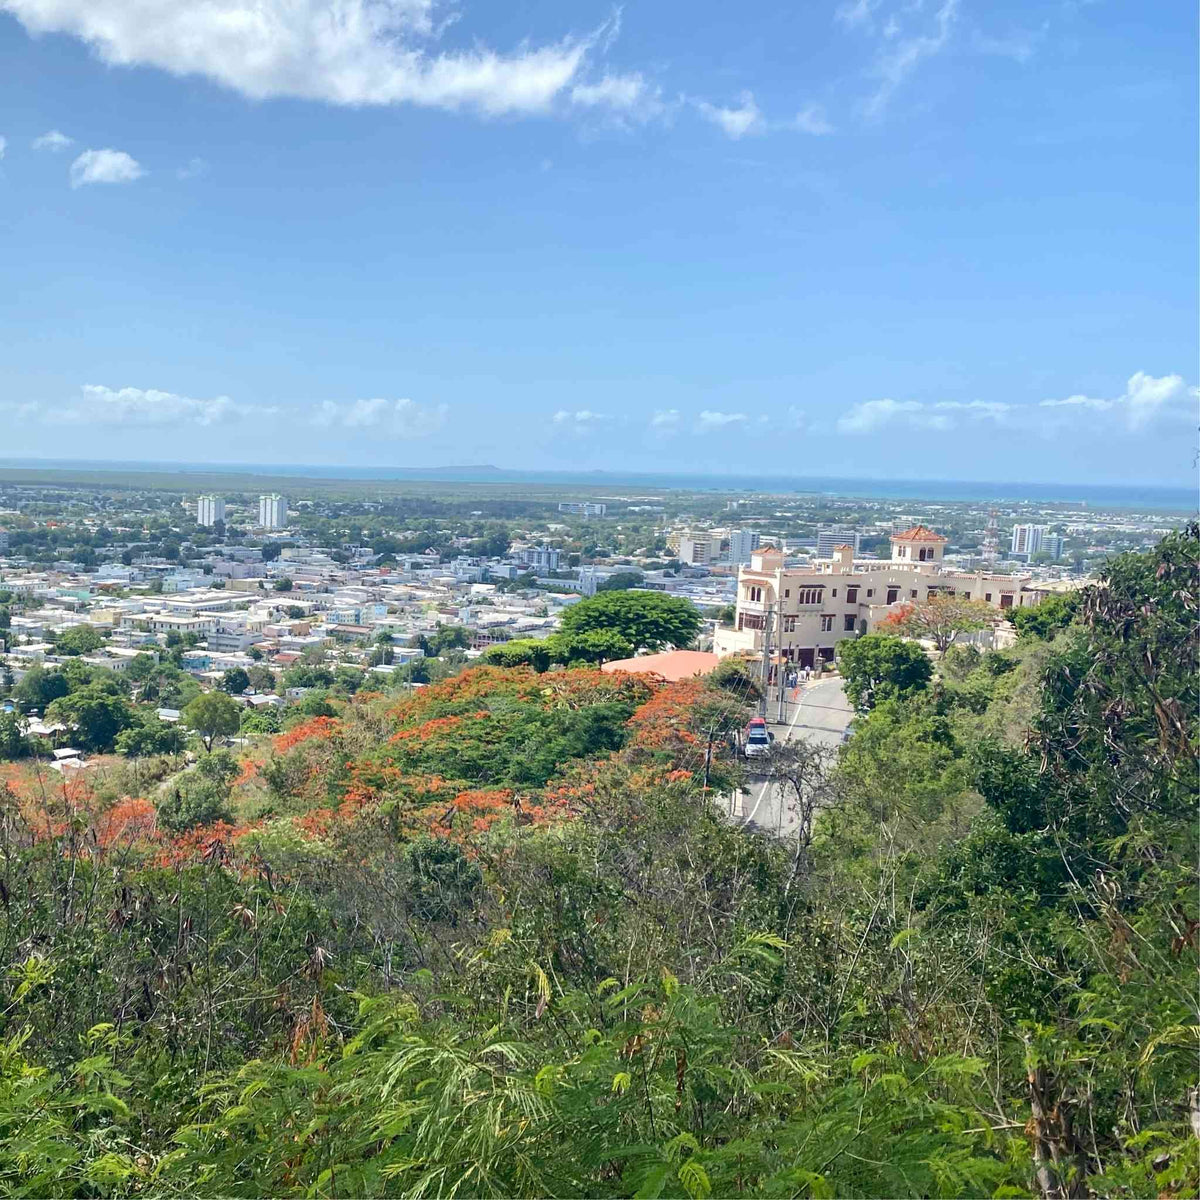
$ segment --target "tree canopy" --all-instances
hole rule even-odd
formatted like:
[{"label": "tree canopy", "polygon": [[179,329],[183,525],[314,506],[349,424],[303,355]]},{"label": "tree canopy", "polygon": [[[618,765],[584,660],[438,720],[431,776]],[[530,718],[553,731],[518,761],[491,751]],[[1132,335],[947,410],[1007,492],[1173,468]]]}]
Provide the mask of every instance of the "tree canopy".
[{"label": "tree canopy", "polygon": [[220,691],[212,691],[196,696],[183,711],[182,716],[184,723],[201,737],[206,749],[211,752],[214,740],[218,737],[231,737],[237,733],[240,726],[241,706],[228,695]]},{"label": "tree canopy", "polygon": [[943,591],[930,592],[927,602],[905,606],[887,620],[887,624],[909,637],[931,639],[939,652],[945,652],[960,634],[985,629],[998,619],[996,611],[982,600],[971,600]]},{"label": "tree canopy", "polygon": [[686,599],[648,591],[616,591],[602,593],[574,604],[564,612],[561,623],[562,632],[573,636],[601,631],[616,634],[636,650],[659,650],[670,647],[686,647],[692,643],[700,629],[701,617],[694,604]]},{"label": "tree canopy", "polygon": [[933,673],[932,663],[919,645],[889,634],[875,633],[851,640],[842,641],[837,648],[837,659],[844,682],[845,693],[855,707],[861,710],[869,709],[884,700],[905,698],[926,687]]}]

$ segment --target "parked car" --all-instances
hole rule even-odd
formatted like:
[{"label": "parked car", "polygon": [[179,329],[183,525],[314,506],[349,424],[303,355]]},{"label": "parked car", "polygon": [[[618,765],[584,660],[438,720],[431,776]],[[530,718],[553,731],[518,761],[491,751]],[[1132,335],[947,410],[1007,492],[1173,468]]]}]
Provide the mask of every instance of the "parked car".
[{"label": "parked car", "polygon": [[765,719],[757,717],[751,720],[746,729],[743,740],[743,752],[746,758],[762,757],[768,754],[775,737],[767,728]]}]

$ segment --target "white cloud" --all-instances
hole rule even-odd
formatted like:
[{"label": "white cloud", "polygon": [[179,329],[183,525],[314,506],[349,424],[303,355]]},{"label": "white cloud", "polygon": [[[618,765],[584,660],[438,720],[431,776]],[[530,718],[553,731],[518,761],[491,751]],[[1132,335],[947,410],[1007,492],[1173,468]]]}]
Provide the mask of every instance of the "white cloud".
[{"label": "white cloud", "polygon": [[[881,49],[871,72],[878,81],[876,89],[863,105],[864,114],[871,119],[881,116],[896,92],[923,62],[941,53],[949,43],[958,11],[959,0],[943,0],[934,15],[932,24],[920,32],[906,33],[895,12],[891,14],[882,29],[877,28],[873,17],[880,0],[859,0],[853,3],[844,4],[835,12],[835,19],[848,29],[859,29],[877,37]],[[905,19],[919,18],[924,5],[915,1],[900,10]]]},{"label": "white cloud", "polygon": [[427,46],[447,28],[438,0],[140,0],[0,0],[0,10],[12,13],[32,34],[65,33],[87,42],[105,63],[118,66],[153,66],[180,76],[200,76],[253,99],[290,97],[350,106],[409,104],[453,110],[468,109],[489,115],[546,112],[578,79],[590,49],[610,32],[611,22],[585,37],[568,37],[542,47],[523,44],[507,55],[478,44],[464,50],[434,51]]},{"label": "white cloud", "polygon": [[649,120],[662,114],[665,108],[659,88],[649,86],[640,74],[606,75],[597,83],[578,83],[570,90],[571,103],[583,109],[606,110],[616,116],[642,121]]},{"label": "white cloud", "polygon": [[449,410],[447,405],[421,405],[408,398],[391,400],[380,397],[344,402],[324,401],[313,410],[310,419],[311,423],[322,428],[342,428],[352,430],[370,429],[399,438],[409,439],[427,436],[444,427]]},{"label": "white cloud", "polygon": [[743,91],[739,98],[737,107],[724,107],[715,105],[703,100],[694,102],[697,109],[705,119],[716,125],[730,138],[736,140],[748,135],[759,134],[765,131],[767,125],[751,91]]},{"label": "white cloud", "polygon": [[835,10],[835,20],[839,23],[848,28],[864,27],[869,28],[873,25],[873,13],[879,6],[881,0],[848,0]]},{"label": "white cloud", "polygon": [[868,434],[892,426],[945,432],[967,423],[985,422],[1047,434],[1059,428],[1074,414],[1090,416],[1093,420],[1101,414],[1111,414],[1130,430],[1139,431],[1161,416],[1185,417],[1194,422],[1196,402],[1200,392],[1187,386],[1181,375],[1152,376],[1140,371],[1129,378],[1123,395],[1115,398],[1100,398],[1079,394],[1022,405],[996,401],[899,401],[888,398],[863,402],[850,408],[836,423],[839,433]]},{"label": "white cloud", "polygon": [[562,431],[575,436],[587,436],[613,420],[610,415],[588,409],[574,410],[562,409],[553,414],[553,422]]},{"label": "white cloud", "polygon": [[4,136],[0,136],[0,160],[3,160],[7,147],[7,140]]},{"label": "white cloud", "polygon": [[32,141],[33,150],[48,150],[54,153],[64,150],[74,144],[74,140],[57,130],[51,130]]},{"label": "white cloud", "polygon": [[182,181],[197,178],[207,173],[208,163],[201,157],[192,157],[186,164],[176,169],[176,178]]},{"label": "white cloud", "polygon": [[936,431],[946,431],[957,427],[960,417],[976,420],[991,420],[1000,424],[1014,406],[1000,402],[971,401],[967,402],[949,401],[929,403],[917,401],[899,401],[889,398],[860,403],[854,406],[837,421],[837,429],[843,433],[869,433],[893,424],[899,424],[912,428]]},{"label": "white cloud", "polygon": [[749,419],[747,414],[739,412],[733,413],[719,411],[705,410],[699,414],[697,425],[697,432],[704,433],[720,430],[735,425],[746,423]]},{"label": "white cloud", "polygon": [[679,409],[654,410],[649,422],[651,429],[661,433],[667,433],[676,431],[680,424],[680,414]]},{"label": "white cloud", "polygon": [[50,424],[133,426],[186,425],[210,426],[249,415],[254,412],[266,413],[272,410],[236,405],[227,395],[208,399],[197,399],[160,390],[128,387],[116,389],[101,385],[83,385],[81,398],[62,406],[41,407],[43,420]]},{"label": "white cloud", "polygon": [[1160,415],[1175,414],[1193,418],[1197,393],[1195,388],[1188,389],[1181,375],[1173,374],[1157,378],[1140,371],[1129,377],[1124,394],[1113,399],[1088,397],[1082,394],[1075,394],[1062,399],[1043,399],[1038,408],[1062,410],[1062,416],[1071,410],[1098,413],[1116,412],[1122,416],[1129,429],[1140,430]]},{"label": "white cloud", "polygon": [[828,120],[822,106],[815,104],[810,104],[797,113],[793,123],[794,128],[802,132],[818,136],[832,134],[835,130]]},{"label": "white cloud", "polygon": [[74,189],[92,183],[127,183],[141,178],[146,172],[135,159],[125,152],[111,149],[90,149],[80,154],[72,163],[70,169],[70,186]]}]

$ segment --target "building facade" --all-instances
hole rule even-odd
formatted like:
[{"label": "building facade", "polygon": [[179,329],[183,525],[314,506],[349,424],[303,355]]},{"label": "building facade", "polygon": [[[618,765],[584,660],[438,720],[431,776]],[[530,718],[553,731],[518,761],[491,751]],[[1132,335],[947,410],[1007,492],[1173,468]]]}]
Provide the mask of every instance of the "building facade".
[{"label": "building facade", "polygon": [[287,527],[287,519],[288,507],[286,497],[276,494],[259,496],[259,526],[265,529],[283,529]]},{"label": "building facade", "polygon": [[860,549],[860,535],[858,531],[843,526],[818,531],[815,553],[816,558],[826,560],[834,558],[834,551],[839,546],[850,545],[857,556]]},{"label": "building facade", "polygon": [[749,567],[739,568],[734,628],[717,627],[713,649],[720,655],[763,652],[768,635],[771,656],[802,667],[833,659],[838,642],[872,631],[904,604],[923,603],[939,591],[985,602],[998,611],[1036,605],[1043,596],[1026,577],[946,570],[941,561],[947,539],[920,525],[892,536],[892,561],[854,560],[852,546],[836,547],[832,561],[799,568],[785,566],[782,553],[773,549],[756,549]]},{"label": "building facade", "polygon": [[606,516],[607,507],[605,503],[597,502],[575,501],[577,502],[560,502],[557,507],[559,512],[588,517]]},{"label": "building facade", "polygon": [[197,524],[203,527],[213,527],[217,521],[224,521],[226,509],[224,497],[216,496],[200,496],[197,502]]}]

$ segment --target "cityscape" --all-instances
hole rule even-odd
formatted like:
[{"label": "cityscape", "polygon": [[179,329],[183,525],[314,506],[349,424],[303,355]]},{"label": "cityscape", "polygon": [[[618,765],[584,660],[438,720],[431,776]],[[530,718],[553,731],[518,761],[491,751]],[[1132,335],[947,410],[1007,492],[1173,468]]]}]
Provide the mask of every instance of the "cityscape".
[{"label": "cityscape", "polygon": [[804,4],[485,4],[472,0],[0,0],[0,1196],[87,1200],[1172,1200],[1200,1196],[1200,227],[1198,8],[1075,0],[818,0]]}]

